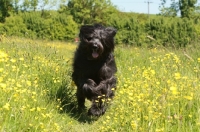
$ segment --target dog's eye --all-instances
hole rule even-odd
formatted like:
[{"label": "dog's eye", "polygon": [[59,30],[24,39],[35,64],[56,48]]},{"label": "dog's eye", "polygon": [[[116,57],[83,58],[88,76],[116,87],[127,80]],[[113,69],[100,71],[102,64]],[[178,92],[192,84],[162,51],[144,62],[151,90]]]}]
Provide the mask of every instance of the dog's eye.
[{"label": "dog's eye", "polygon": [[92,37],[87,37],[87,39],[86,37],[87,41],[91,41],[92,39]]}]

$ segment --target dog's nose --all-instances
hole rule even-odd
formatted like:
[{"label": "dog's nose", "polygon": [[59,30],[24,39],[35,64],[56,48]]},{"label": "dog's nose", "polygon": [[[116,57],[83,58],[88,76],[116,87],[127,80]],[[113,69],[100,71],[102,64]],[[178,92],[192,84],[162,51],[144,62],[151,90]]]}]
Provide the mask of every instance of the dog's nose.
[{"label": "dog's nose", "polygon": [[96,44],[94,44],[92,48],[95,50],[98,49],[98,45]]}]

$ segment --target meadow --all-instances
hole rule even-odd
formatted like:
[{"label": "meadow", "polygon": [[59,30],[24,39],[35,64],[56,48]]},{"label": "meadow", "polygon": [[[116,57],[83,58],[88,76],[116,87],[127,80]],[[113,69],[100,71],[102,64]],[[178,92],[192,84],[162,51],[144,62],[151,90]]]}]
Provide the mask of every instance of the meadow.
[{"label": "meadow", "polygon": [[[116,50],[115,54],[118,70],[117,75],[118,81],[116,95],[113,101],[111,101],[107,112],[102,116],[98,118],[92,117],[88,117],[85,112],[79,115],[76,111],[76,103],[75,92],[76,88],[71,80],[71,75],[72,71],[71,67],[73,55],[77,45],[71,43],[55,41],[33,40],[21,38],[9,38],[3,37],[0,42],[0,122],[0,131],[5,132],[23,132],[27,131],[32,132],[108,132],[186,132],[200,132],[200,56],[199,47],[190,47],[183,49],[173,49],[161,47],[145,48],[130,47],[121,45],[116,46]],[[86,105],[91,105],[88,101]]]}]

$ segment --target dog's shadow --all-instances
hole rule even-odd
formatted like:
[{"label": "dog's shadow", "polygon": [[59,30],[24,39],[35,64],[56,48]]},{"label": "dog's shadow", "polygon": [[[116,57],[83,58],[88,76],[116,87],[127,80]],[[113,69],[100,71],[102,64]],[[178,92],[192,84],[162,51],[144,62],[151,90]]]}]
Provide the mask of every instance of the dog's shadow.
[{"label": "dog's shadow", "polygon": [[59,112],[63,114],[67,114],[71,117],[75,119],[81,123],[90,123],[90,124],[98,119],[97,117],[88,116],[87,114],[87,110],[86,109],[82,111],[83,112],[78,111],[78,105],[76,100],[76,96],[75,91],[76,93],[76,87],[71,85],[72,84],[69,84],[65,82],[65,83],[62,84],[59,88],[56,93],[56,100],[59,100],[60,102],[60,103],[62,110]]}]

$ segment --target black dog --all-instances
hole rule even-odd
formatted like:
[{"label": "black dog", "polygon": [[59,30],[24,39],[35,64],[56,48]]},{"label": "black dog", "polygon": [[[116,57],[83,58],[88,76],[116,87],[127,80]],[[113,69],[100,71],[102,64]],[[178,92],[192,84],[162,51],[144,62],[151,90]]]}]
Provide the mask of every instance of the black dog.
[{"label": "black dog", "polygon": [[75,83],[77,87],[77,98],[79,111],[85,108],[85,97],[91,101],[92,101],[92,105],[88,112],[89,115],[99,116],[105,114],[107,104],[114,95],[114,91],[116,87],[116,79],[115,74],[117,70],[116,65],[113,54],[114,48],[114,37],[116,33],[116,29],[109,27],[105,27],[99,24],[93,25],[85,25],[81,27],[79,36],[80,38],[80,43],[75,53],[73,67],[73,71],[72,78]]}]

